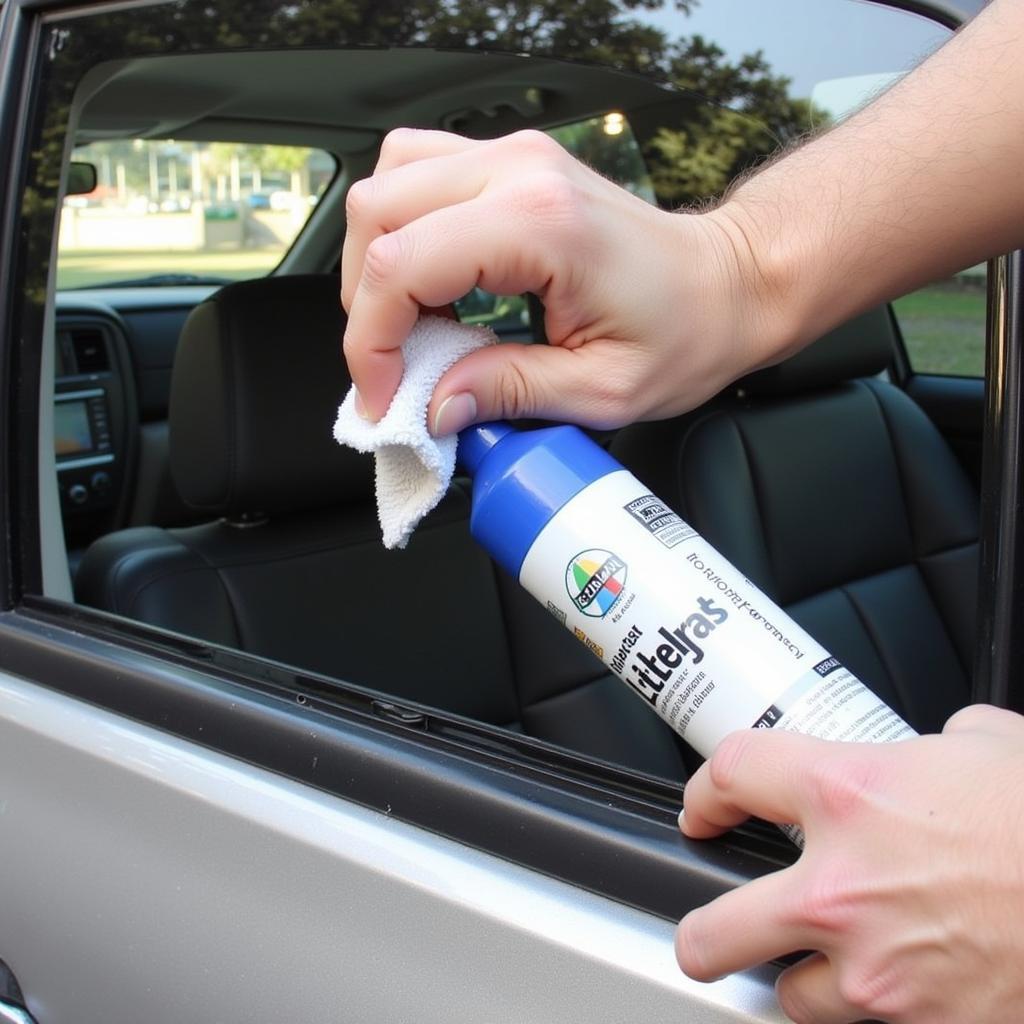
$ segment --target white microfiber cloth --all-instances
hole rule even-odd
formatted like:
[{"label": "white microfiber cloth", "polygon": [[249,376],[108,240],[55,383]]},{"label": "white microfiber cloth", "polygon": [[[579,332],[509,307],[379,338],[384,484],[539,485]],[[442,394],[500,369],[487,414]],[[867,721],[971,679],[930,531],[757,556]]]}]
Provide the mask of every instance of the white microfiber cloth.
[{"label": "white microfiber cloth", "polygon": [[386,548],[404,548],[419,521],[438,504],[450,484],[455,468],[457,436],[433,438],[427,427],[427,407],[437,382],[448,369],[468,353],[497,342],[497,336],[489,328],[462,324],[437,316],[421,316],[403,346],[404,373],[398,389],[384,417],[376,424],[363,419],[355,412],[355,388],[350,389],[340,407],[334,430],[334,439],[363,453],[374,453],[378,515]]}]

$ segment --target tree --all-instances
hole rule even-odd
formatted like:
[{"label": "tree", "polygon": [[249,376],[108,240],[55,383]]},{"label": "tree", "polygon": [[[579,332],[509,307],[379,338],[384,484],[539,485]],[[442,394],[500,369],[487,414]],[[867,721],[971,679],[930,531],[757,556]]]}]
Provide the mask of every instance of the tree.
[{"label": "tree", "polygon": [[310,152],[309,148],[290,146],[275,146],[262,147],[262,166],[264,170],[281,171],[290,175],[292,194],[305,197],[309,191],[309,164]]},{"label": "tree", "polygon": [[[580,60],[644,75],[702,95],[720,105],[692,102],[662,123],[647,123],[637,134],[653,167],[653,177],[662,202],[690,201],[722,191],[732,175],[807,127],[808,105],[789,96],[787,80],[773,75],[760,53],[730,63],[720,49],[697,37],[671,40],[665,31],[637,15],[669,6],[686,15],[697,0],[483,0],[249,0],[245,3],[174,0],[137,9],[112,9],[50,26],[44,121],[30,170],[23,206],[30,213],[29,262],[45,274],[54,224],[56,192],[73,89],[96,61],[184,53],[301,47],[454,47]],[[40,276],[36,296],[42,301],[45,277]],[[756,120],[771,127],[770,133],[755,125]]]},{"label": "tree", "polygon": [[657,195],[664,203],[679,204],[704,200],[720,195],[731,181],[785,144],[796,140],[814,125],[828,122],[825,112],[813,110],[809,101],[789,96],[789,79],[774,75],[761,52],[744,56],[738,63],[728,63],[723,49],[697,35],[678,44],[671,60],[669,75],[676,86],[701,98],[701,102],[679,108],[684,113],[680,124],[658,126],[646,140],[645,151]]}]

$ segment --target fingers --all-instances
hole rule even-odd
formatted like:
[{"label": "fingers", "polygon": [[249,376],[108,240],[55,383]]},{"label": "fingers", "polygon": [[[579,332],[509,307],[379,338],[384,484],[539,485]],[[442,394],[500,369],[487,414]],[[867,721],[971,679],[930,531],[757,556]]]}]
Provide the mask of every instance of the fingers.
[{"label": "fingers", "polygon": [[797,1024],[852,1024],[863,1019],[864,1013],[851,1005],[842,997],[836,971],[830,961],[822,954],[815,954],[801,961],[781,974],[776,982],[776,993],[783,1011]]},{"label": "fingers", "polygon": [[735,971],[748,968],[807,946],[809,937],[785,915],[785,910],[794,903],[794,868],[787,869],[752,881],[719,897],[709,904],[691,912],[681,921],[676,933],[676,956],[682,970],[696,981],[711,981]]},{"label": "fingers", "polygon": [[949,718],[943,729],[943,733],[983,732],[995,735],[1007,735],[1020,736],[1024,731],[1024,718],[1015,713],[986,704],[975,704],[962,709]]},{"label": "fingers", "polygon": [[473,151],[431,157],[399,165],[385,173],[379,169],[373,176],[356,182],[350,187],[346,199],[346,232],[341,263],[342,303],[349,310],[361,278],[367,247],[379,236],[395,230],[438,208],[457,204],[476,197],[486,183],[486,174]]},{"label": "fingers", "polygon": [[[400,349],[418,317],[421,307],[437,307],[449,304],[475,286],[480,272],[476,264],[456,263],[451,259],[450,246],[464,234],[471,216],[455,206],[420,218],[412,225],[376,238],[367,248],[362,259],[362,270],[353,296],[344,341],[344,352],[349,369],[367,415],[375,421],[384,415],[401,379],[403,366]],[[448,222],[432,230],[433,223],[439,220]]]},{"label": "fingers", "polygon": [[[579,289],[580,271],[555,272],[554,263],[572,252],[574,268],[587,265],[588,252],[580,239],[590,207],[573,175],[580,169],[556,142],[538,132],[523,132],[487,144],[435,132],[399,131],[387,137],[374,179],[352,186],[349,205],[349,225],[342,258],[342,301],[349,313],[344,352],[364,409],[372,420],[384,414],[402,375],[400,348],[421,308],[450,304],[477,285],[504,296],[530,291],[543,295],[553,286],[558,294]],[[587,182],[602,181],[595,175],[582,174]],[[586,236],[596,245],[595,231]]]},{"label": "fingers", "polygon": [[828,746],[826,742],[790,732],[750,729],[731,734],[722,741],[712,756],[687,783],[684,796],[684,813],[680,820],[684,833],[691,838],[705,838],[720,834],[754,815],[773,822],[803,824],[808,803],[805,785]]},{"label": "fingers", "polygon": [[[510,217],[496,217],[493,201],[478,199],[432,211],[401,228],[376,238],[366,249],[361,275],[353,298],[343,346],[352,378],[370,417],[377,420],[384,414],[401,378],[402,364],[400,350],[422,307],[438,307],[454,301],[477,285],[501,295],[543,290],[552,273],[548,263],[550,249],[542,244],[526,244],[532,231],[524,216],[515,229],[508,228]],[[521,231],[524,237],[511,244],[512,231]]]},{"label": "fingers", "polygon": [[[444,132],[396,129],[383,142],[375,173],[397,175],[389,188],[372,179],[353,185],[347,198],[347,227],[341,266],[341,302],[348,312],[362,283],[367,250],[375,238],[418,217],[442,203],[457,201],[478,186],[466,187],[466,167],[452,167],[443,160],[476,149],[480,143]],[[419,311],[408,296],[394,309],[377,311],[377,317],[357,318],[355,333],[347,326],[344,350],[358,394],[357,409],[375,421],[385,413],[403,373],[403,362],[398,348],[412,326]],[[436,305],[444,308],[444,315],[451,315],[449,303],[459,296],[453,294],[439,303],[426,303],[426,308]],[[431,164],[434,168],[405,166],[416,160]],[[360,326],[361,318],[370,320],[365,330]]]},{"label": "fingers", "polygon": [[375,172],[387,171],[407,163],[427,158],[450,155],[480,148],[485,142],[471,139],[448,132],[436,130],[405,128],[397,128],[387,134],[382,143]]}]

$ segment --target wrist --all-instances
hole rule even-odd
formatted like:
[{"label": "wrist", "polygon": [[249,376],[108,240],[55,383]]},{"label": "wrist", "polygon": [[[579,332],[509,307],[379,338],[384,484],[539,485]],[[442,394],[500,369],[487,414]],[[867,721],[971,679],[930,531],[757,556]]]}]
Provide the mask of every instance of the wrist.
[{"label": "wrist", "polygon": [[807,331],[812,315],[802,293],[799,256],[769,216],[764,216],[737,195],[703,216],[723,254],[720,261],[730,279],[728,299],[739,316],[740,357],[744,362],[743,373],[774,364],[793,354],[814,337]]}]

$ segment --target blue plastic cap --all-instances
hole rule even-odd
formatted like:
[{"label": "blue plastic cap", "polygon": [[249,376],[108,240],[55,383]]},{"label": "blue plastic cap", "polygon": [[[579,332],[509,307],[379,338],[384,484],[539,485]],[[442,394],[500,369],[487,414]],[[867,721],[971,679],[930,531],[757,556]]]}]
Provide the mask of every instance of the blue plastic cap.
[{"label": "blue plastic cap", "polygon": [[513,428],[508,423],[499,421],[479,424],[468,427],[459,433],[457,453],[458,461],[469,475],[475,475],[482,460],[500,439],[513,432]]},{"label": "blue plastic cap", "polygon": [[471,533],[496,561],[517,578],[526,553],[553,516],[572,498],[592,482],[623,467],[576,427],[562,426],[532,431],[519,431],[503,421],[470,426],[459,434],[458,459],[466,471],[474,477]]}]

